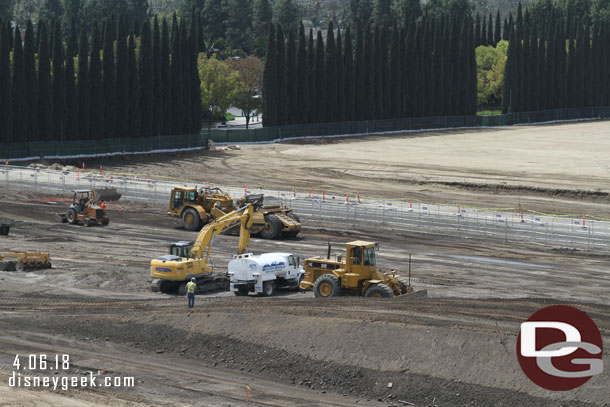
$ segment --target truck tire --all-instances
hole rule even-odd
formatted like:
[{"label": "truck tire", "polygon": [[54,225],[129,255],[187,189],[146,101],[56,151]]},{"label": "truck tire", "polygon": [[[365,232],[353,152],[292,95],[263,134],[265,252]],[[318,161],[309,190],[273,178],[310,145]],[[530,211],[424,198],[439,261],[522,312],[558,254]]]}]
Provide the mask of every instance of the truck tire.
[{"label": "truck tire", "polygon": [[263,291],[260,296],[266,297],[270,297],[274,295],[276,290],[276,286],[275,281],[267,281],[263,282]]},{"label": "truck tire", "polygon": [[283,226],[282,221],[276,216],[271,214],[265,216],[265,227],[258,234],[264,239],[274,239],[278,237],[281,233]]},{"label": "truck tire", "polygon": [[324,274],[317,279],[314,284],[314,288],[313,288],[315,297],[322,298],[337,297],[341,296],[341,287],[339,281],[337,277],[331,274]]},{"label": "truck tire", "polygon": [[238,286],[238,291],[234,291],[234,294],[237,296],[247,296],[249,292],[249,291],[248,287],[240,286],[239,288]]},{"label": "truck tire", "polygon": [[183,212],[182,217],[183,225],[186,230],[193,231],[198,231],[201,227],[201,221],[200,217],[198,213],[194,208],[188,208]]},{"label": "truck tire", "polygon": [[390,298],[394,296],[393,290],[388,286],[384,284],[376,284],[369,287],[364,294],[364,298],[365,297]]},{"label": "truck tire", "polygon": [[78,221],[77,213],[75,209],[71,208],[70,207],[67,211],[66,216],[68,223],[72,224],[76,224]]},{"label": "truck tire", "polygon": [[[293,238],[297,236],[300,231],[300,230],[301,229],[287,232],[282,232],[282,237],[287,238]],[[298,216],[292,212],[288,212],[290,213],[287,213],[287,216],[291,218],[300,224],[300,220]]]}]

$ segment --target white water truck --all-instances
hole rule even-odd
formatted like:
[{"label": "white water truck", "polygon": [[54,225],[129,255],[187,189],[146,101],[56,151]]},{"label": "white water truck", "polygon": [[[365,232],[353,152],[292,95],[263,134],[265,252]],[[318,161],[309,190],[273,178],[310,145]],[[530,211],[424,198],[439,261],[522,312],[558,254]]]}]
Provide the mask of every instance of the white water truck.
[{"label": "white water truck", "polygon": [[289,253],[266,253],[259,255],[254,255],[251,253],[245,253],[240,255],[235,255],[228,265],[228,273],[230,280],[230,290],[234,292],[236,296],[244,296],[252,292],[266,297],[273,296],[278,288],[289,288],[298,289],[300,281],[303,278],[304,270],[300,263],[300,259]]}]

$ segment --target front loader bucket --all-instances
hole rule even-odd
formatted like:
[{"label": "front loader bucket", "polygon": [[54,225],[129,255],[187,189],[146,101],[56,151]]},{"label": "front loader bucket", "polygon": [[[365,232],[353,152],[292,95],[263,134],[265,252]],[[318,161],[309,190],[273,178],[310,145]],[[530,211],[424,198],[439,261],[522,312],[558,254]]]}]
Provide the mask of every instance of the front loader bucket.
[{"label": "front loader bucket", "polygon": [[103,189],[99,189],[92,191],[94,195],[94,201],[107,201],[105,202],[115,201],[119,200],[122,195],[114,188],[105,188]]}]

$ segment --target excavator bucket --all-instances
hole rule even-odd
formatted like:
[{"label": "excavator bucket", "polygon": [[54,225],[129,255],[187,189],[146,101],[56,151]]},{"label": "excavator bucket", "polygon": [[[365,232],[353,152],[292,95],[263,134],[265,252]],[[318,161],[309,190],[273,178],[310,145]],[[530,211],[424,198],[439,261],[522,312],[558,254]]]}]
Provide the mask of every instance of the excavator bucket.
[{"label": "excavator bucket", "polygon": [[93,197],[92,201],[104,201],[108,202],[115,201],[119,200],[122,195],[114,188],[106,188],[102,189],[92,190]]}]

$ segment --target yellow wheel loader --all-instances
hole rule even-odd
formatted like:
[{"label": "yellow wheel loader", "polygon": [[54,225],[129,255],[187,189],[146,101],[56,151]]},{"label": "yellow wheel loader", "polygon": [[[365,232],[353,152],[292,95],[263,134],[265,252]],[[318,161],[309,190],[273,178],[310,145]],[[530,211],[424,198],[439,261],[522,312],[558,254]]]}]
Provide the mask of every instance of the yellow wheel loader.
[{"label": "yellow wheel loader", "polygon": [[177,291],[183,296],[186,292],[186,284],[192,278],[196,278],[197,288],[196,292],[200,292],[224,288],[229,289],[229,281],[226,275],[215,273],[208,265],[213,242],[215,236],[239,225],[240,234],[237,255],[243,254],[249,245],[250,235],[253,219],[253,206],[248,204],[243,207],[222,216],[203,227],[194,242],[175,242],[170,247],[170,254],[151,260],[150,274],[153,279],[151,286],[152,291],[168,293]]},{"label": "yellow wheel loader", "polygon": [[[273,239],[281,237],[294,237],[301,231],[301,224],[297,215],[293,213],[292,209],[279,205],[273,206],[263,206],[264,195],[260,194],[252,194],[238,200],[234,203],[230,195],[219,188],[212,188],[207,191],[203,189],[199,190],[195,188],[177,187],[172,189],[171,194],[168,214],[181,217],[184,228],[193,231],[200,230],[202,226],[229,213],[249,203],[254,210],[251,234],[256,234],[265,239]],[[235,228],[231,232],[236,233]]]},{"label": "yellow wheel loader", "polygon": [[379,272],[376,267],[376,243],[367,241],[353,241],[346,244],[346,257],[343,261],[339,255],[334,259],[330,258],[331,246],[329,242],[327,258],[317,257],[309,258],[304,261],[305,269],[304,277],[300,284],[300,288],[304,290],[312,289],[316,297],[360,296],[369,297],[393,297],[410,293],[412,289],[403,282],[393,269],[390,273]]}]

